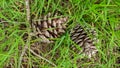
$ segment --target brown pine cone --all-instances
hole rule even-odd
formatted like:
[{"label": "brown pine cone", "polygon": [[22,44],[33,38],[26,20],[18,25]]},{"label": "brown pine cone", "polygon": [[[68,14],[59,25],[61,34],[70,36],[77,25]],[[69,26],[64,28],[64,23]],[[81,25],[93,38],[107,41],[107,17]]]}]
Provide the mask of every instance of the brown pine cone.
[{"label": "brown pine cone", "polygon": [[57,14],[58,16],[57,12],[55,15],[53,15],[50,13],[47,14],[49,15],[44,16],[43,19],[37,20],[33,20],[32,22],[32,26],[31,24],[33,31],[33,32],[37,37],[41,38],[42,41],[40,41],[46,43],[50,43],[53,41],[49,39],[57,38],[62,34],[65,32],[66,27],[66,23],[68,19],[68,17],[64,17],[56,18],[58,17]]},{"label": "brown pine cone", "polygon": [[[96,54],[98,50],[96,48],[94,44],[94,40],[97,38],[93,39],[91,39],[87,33],[84,29],[85,28],[83,28],[79,25],[78,25],[74,27],[70,34],[72,35],[70,36],[72,40],[73,41],[82,48],[82,51],[77,51],[77,53],[84,53],[84,55],[89,57],[89,58],[93,57],[91,56]],[[75,52],[76,48],[74,45],[73,46],[72,44],[72,48]],[[97,33],[94,31],[89,31],[93,33],[90,33],[94,35]]]}]

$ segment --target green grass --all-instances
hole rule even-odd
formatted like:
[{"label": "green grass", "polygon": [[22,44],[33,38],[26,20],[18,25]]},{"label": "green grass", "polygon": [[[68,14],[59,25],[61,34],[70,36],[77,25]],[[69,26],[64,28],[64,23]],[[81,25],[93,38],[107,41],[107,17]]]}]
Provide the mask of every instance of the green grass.
[{"label": "green grass", "polygon": [[[31,14],[33,15],[35,19],[38,19],[41,15],[45,15],[49,12],[55,13],[54,12],[57,10],[61,12],[64,16],[69,16],[69,20],[68,25],[69,23],[68,29],[70,29],[75,26],[76,23],[78,23],[83,26],[85,26],[94,27],[90,25],[94,25],[95,30],[97,31],[98,35],[99,42],[95,44],[98,50],[98,56],[95,58],[98,60],[91,59],[91,61],[87,61],[89,60],[87,59],[82,60],[82,55],[74,54],[70,49],[71,40],[70,40],[68,31],[61,37],[57,39],[54,45],[49,45],[53,48],[50,51],[44,54],[43,52],[42,54],[43,56],[51,61],[57,65],[57,67],[55,68],[77,68],[77,66],[80,66],[84,68],[115,68],[120,67],[120,63],[118,64],[116,63],[117,57],[120,57],[120,51],[118,52],[117,52],[114,50],[116,46],[119,50],[120,48],[120,29],[116,30],[115,29],[119,27],[120,27],[120,8],[119,10],[120,5],[120,1],[118,0],[102,0],[98,1],[94,0],[69,0],[69,2],[64,1],[60,0],[48,0],[48,2],[47,2],[44,0],[33,0],[33,1],[30,6],[31,10]],[[33,40],[29,41],[29,42],[25,42],[22,37],[26,33],[30,33],[30,26],[26,21],[26,15],[25,4],[24,0],[1,0],[0,3],[0,19],[3,19],[8,22],[0,22],[0,67],[3,68],[3,66],[7,63],[9,63],[10,58],[13,57],[15,61],[14,67],[12,68],[18,68],[19,60],[20,57],[19,52],[18,46],[22,46],[23,48],[27,43],[30,47],[30,42],[35,41]],[[33,61],[34,61],[38,63],[40,68],[42,67],[45,68],[53,67],[52,65],[37,57],[30,54],[29,55],[29,62],[28,62],[32,67],[33,63],[30,62]],[[20,25],[25,23],[26,27],[25,29],[20,29]],[[71,59],[71,52],[75,58]],[[77,61],[79,58],[81,62],[77,63]],[[62,6],[63,5],[59,4],[63,2],[65,4]],[[58,55],[55,54],[58,53]],[[41,63],[39,62],[40,60],[41,62]],[[3,24],[5,23],[6,25]]]}]

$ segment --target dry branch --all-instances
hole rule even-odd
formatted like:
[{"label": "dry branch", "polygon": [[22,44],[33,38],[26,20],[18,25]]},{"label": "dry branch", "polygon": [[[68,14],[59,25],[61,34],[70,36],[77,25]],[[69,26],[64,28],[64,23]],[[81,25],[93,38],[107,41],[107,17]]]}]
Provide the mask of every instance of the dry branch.
[{"label": "dry branch", "polygon": [[56,65],[52,62],[45,58],[37,54],[31,49],[28,50],[32,53],[33,53],[33,54],[41,59],[45,60],[47,62],[56,67]]},{"label": "dry branch", "polygon": [[25,0],[26,6],[26,10],[27,18],[27,22],[31,23],[29,22],[31,22],[30,19],[31,21],[30,11],[30,7],[29,2],[30,4],[29,0]]},{"label": "dry branch", "polygon": [[[26,10],[26,12],[27,22],[31,23],[31,20],[30,22],[31,18],[30,13],[30,9],[29,0],[25,0]],[[29,41],[30,37],[28,35],[28,40],[27,40],[26,45],[25,45],[20,57],[19,61],[18,68],[20,68],[20,67],[22,60],[23,57],[26,52],[27,48],[28,50],[28,45],[27,44],[28,44],[30,40]]]}]

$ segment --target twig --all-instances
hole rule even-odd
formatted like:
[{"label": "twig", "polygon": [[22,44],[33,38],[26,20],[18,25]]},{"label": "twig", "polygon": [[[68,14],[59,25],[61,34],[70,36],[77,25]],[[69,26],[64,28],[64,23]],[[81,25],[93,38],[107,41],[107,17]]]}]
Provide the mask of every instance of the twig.
[{"label": "twig", "polygon": [[[30,8],[29,1],[30,0],[25,0],[26,10],[26,12],[27,22],[31,23]],[[28,35],[28,41],[27,39],[26,45],[25,45],[20,57],[19,61],[18,68],[20,68],[20,67],[22,60],[23,57],[25,53],[28,48],[28,44],[30,40],[30,35]]]},{"label": "twig", "polygon": [[19,61],[18,68],[20,68],[20,67],[22,60],[23,57],[28,47],[26,44],[21,54]]},{"label": "twig", "polygon": [[40,58],[46,61],[52,65],[56,67],[56,65],[47,59],[37,54],[31,49],[29,48],[28,50],[35,55]]},{"label": "twig", "polygon": [[30,22],[31,18],[30,13],[30,9],[29,0],[25,0],[26,6],[26,10],[27,18],[27,22],[31,23],[31,20]]}]

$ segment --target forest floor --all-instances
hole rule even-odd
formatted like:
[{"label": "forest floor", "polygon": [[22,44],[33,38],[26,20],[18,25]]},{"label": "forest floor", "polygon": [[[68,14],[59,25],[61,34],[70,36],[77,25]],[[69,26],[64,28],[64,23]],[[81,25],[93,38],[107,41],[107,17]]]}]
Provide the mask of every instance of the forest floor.
[{"label": "forest floor", "polygon": [[[120,1],[118,0],[30,0],[30,10],[31,18],[34,19],[38,19],[43,15],[45,15],[49,13],[49,12],[54,13],[58,11],[64,16],[65,16],[69,17],[67,30],[68,29],[70,29],[75,26],[76,23],[78,23],[82,26],[87,26],[92,27],[96,30],[97,34],[97,39],[99,40],[95,45],[98,51],[97,56],[93,57],[95,58],[90,58],[84,57],[80,54],[76,54],[71,51],[70,48],[71,44],[71,40],[69,36],[69,31],[67,31],[60,37],[56,39],[55,40],[54,44],[42,44],[39,46],[34,46],[35,45],[40,45],[38,44],[33,44],[33,43],[41,39],[31,39],[31,37],[26,35],[31,33],[30,25],[27,20],[26,16],[26,11],[25,0],[1,0],[0,3],[0,68],[22,68],[21,64],[23,64],[23,68],[55,68],[105,68],[120,68]],[[32,44],[33,46],[33,49],[38,49],[40,55],[39,55],[35,53],[30,50],[31,46]],[[27,54],[29,54],[25,57],[22,56],[22,52],[23,54],[25,49],[26,44],[28,46],[27,49]],[[72,54],[73,57],[71,57],[71,52]]]}]

